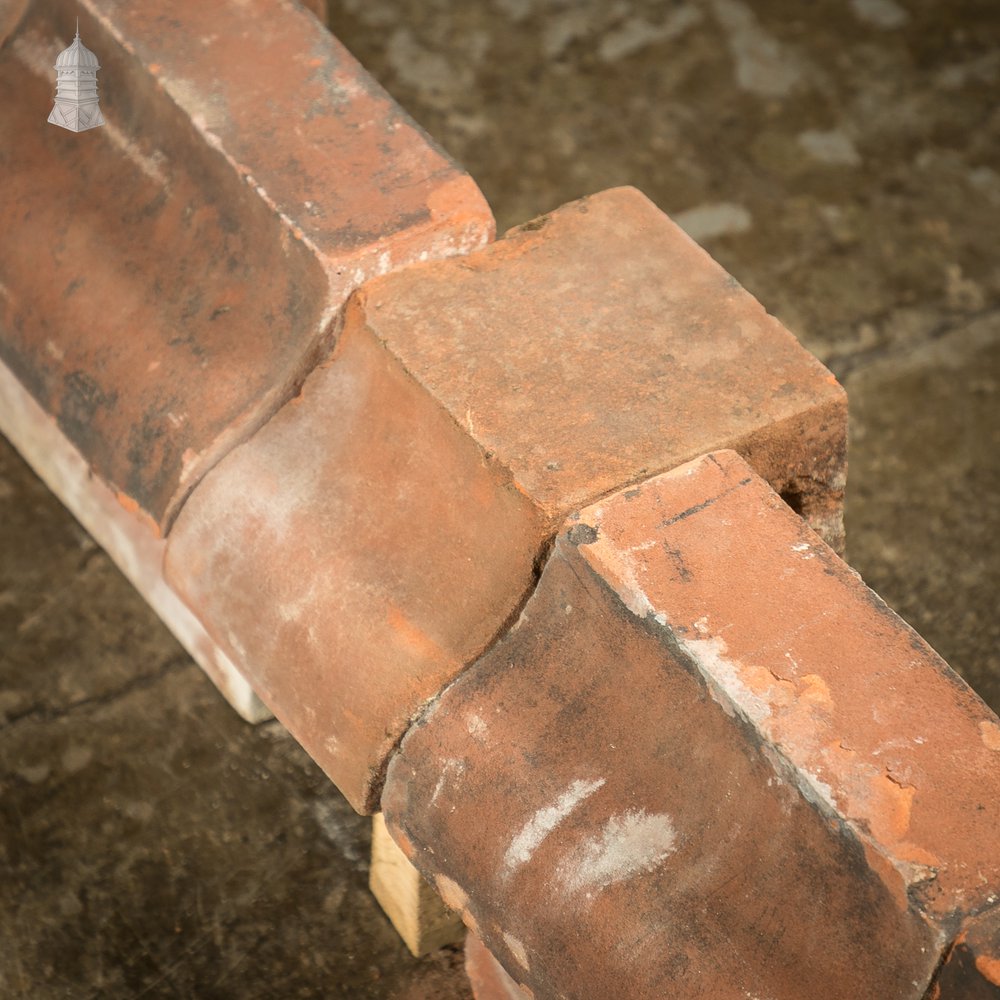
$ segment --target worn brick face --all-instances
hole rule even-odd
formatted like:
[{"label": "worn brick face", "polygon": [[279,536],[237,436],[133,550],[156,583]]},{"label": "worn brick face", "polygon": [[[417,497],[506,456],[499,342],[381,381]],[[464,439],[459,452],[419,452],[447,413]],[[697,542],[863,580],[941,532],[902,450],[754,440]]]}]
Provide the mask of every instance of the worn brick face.
[{"label": "worn brick face", "polygon": [[[838,541],[844,468],[845,406],[841,387],[763,309],[638,192],[621,189],[572,204],[469,257],[408,268],[364,285],[345,312],[343,340],[348,345],[279,417],[204,481],[181,516],[168,546],[169,578],[275,711],[359,808],[372,808],[388,754],[425,701],[457,675],[514,610],[532,584],[534,568],[562,519],[577,505],[722,443],[737,444],[781,489],[808,482],[806,514]],[[301,512],[292,529],[260,532],[258,503]],[[401,632],[383,606],[387,594],[407,622],[415,615],[424,639],[398,651]],[[315,634],[311,644],[294,639],[276,614],[287,603]],[[370,520],[376,557],[354,547],[359,519]]]},{"label": "worn brick face", "polygon": [[1000,886],[1000,731],[996,717],[735,454],[720,452],[609,498],[569,521],[517,626],[458,680],[404,740],[390,767],[382,805],[397,841],[536,1000],[548,997],[661,998],[665,982],[677,996],[802,998],[923,997],[963,918],[993,904]]},{"label": "worn brick face", "polygon": [[[18,377],[102,478],[166,528],[193,484],[234,444],[254,431],[292,392],[333,339],[335,313],[351,290],[367,278],[414,260],[466,251],[490,238],[493,217],[473,181],[434,146],[312,15],[292,5],[253,0],[237,4],[181,0],[168,6],[95,0],[34,3],[0,51],[0,92],[17,96],[0,107],[0,233],[0,360]],[[101,61],[101,105],[108,125],[83,135],[61,134],[37,110],[51,100],[54,59],[79,13],[81,33]],[[253,24],[252,32],[234,31],[235,24]]]},{"label": "worn brick face", "polygon": [[548,516],[558,519],[612,490],[646,478],[718,447],[736,448],[778,490],[784,492],[832,545],[841,545],[846,442],[846,398],[836,380],[756,300],[637,190],[623,187],[582,199],[509,233],[506,238],[466,258],[418,266],[370,283],[362,292],[369,327],[487,451],[495,455]]},{"label": "worn brick face", "polygon": [[307,379],[301,394],[206,478],[183,511],[168,543],[168,578],[245,671],[253,687],[359,810],[373,809],[383,763],[414,713],[491,641],[533,583],[533,562],[542,532],[533,508],[497,464],[486,462],[475,445],[402,369],[397,360],[355,323],[349,323],[333,357]]}]

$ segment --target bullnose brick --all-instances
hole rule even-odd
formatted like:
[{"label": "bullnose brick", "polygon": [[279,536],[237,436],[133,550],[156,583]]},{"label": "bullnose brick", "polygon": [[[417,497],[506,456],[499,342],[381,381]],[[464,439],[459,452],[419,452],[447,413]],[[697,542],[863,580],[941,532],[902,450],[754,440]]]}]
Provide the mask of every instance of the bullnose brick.
[{"label": "bullnose brick", "polygon": [[542,532],[532,506],[495,464],[487,463],[469,437],[412,381],[393,356],[349,319],[334,356],[311,375],[299,396],[204,479],[182,513],[167,543],[166,576],[240,666],[257,692],[360,811],[375,811],[383,765],[415,712],[489,644],[533,584],[533,564]]},{"label": "bullnose brick", "polygon": [[516,627],[451,686],[406,737],[389,768],[382,804],[389,829],[410,857],[519,982],[537,997],[659,998],[667,982],[676,996],[801,998],[922,997],[965,920],[996,905],[1000,874],[1000,722],[978,698],[735,453],[711,454],[601,502],[569,520]]},{"label": "bullnose brick", "polygon": [[835,542],[840,540],[846,428],[844,393],[829,373],[697,246],[637,191],[623,188],[574,203],[468,257],[417,265],[365,284],[346,309],[341,347],[288,407],[208,476],[189,502],[168,542],[168,577],[220,644],[241,664],[254,687],[358,808],[374,809],[386,761],[410,722],[500,631],[533,586],[535,569],[562,520],[574,507],[722,444],[737,446],[781,489],[801,494],[803,513]]},{"label": "bullnose brick", "polygon": [[[438,149],[310,13],[293,5],[249,0],[239,8],[252,33],[235,31],[226,5],[179,0],[169,6],[55,0],[32,5],[0,52],[0,91],[19,96],[0,107],[0,134],[18,139],[4,144],[0,229],[0,359],[29,390],[102,479],[166,529],[196,481],[232,446],[249,435],[290,396],[336,335],[335,315],[353,287],[404,263],[468,251],[492,237],[493,217],[473,181]],[[79,13],[82,34],[102,62],[101,105],[108,125],[81,136],[60,135],[36,110],[50,100],[52,67],[65,30]]]}]

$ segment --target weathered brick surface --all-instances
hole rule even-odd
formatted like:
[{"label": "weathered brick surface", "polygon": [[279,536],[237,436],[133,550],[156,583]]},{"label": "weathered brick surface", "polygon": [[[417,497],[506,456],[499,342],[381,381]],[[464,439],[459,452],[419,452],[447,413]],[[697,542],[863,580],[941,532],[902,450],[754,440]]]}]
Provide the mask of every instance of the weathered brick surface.
[{"label": "weathered brick surface", "polygon": [[403,742],[389,769],[382,806],[398,843],[513,975],[537,997],[663,997],[732,997],[921,998],[964,917],[996,904],[1000,883],[1000,723],[984,705],[734,453],[707,456],[589,508],[567,525],[517,626],[449,688]]},{"label": "weathered brick surface", "polygon": [[[211,632],[245,670],[254,687],[358,808],[373,809],[386,759],[415,713],[493,638],[533,583],[533,564],[572,505],[733,440],[781,486],[808,481],[812,515],[839,539],[846,411],[842,390],[822,366],[638,192],[622,189],[579,202],[452,266],[419,265],[363,286],[345,313],[343,348],[275,420],[207,477],[181,516],[168,544],[168,576]],[[419,630],[400,647],[404,621]]]},{"label": "weathered brick surface", "polygon": [[179,518],[167,549],[167,577],[241,666],[256,691],[360,810],[373,808],[384,762],[415,712],[492,640],[533,583],[533,562],[542,532],[532,507],[498,466],[486,462],[472,441],[403,370],[395,358],[350,320],[333,357],[307,379],[301,394],[203,480]]},{"label": "weathered brick surface", "polygon": [[995,907],[988,912],[971,919],[963,925],[955,944],[941,970],[937,982],[928,995],[928,1000],[997,1000],[1000,996],[1000,907]]},{"label": "weathered brick surface", "polygon": [[[102,478],[166,527],[192,486],[232,445],[247,436],[289,396],[334,336],[333,316],[351,290],[366,278],[410,261],[469,250],[491,236],[492,216],[474,183],[430,142],[312,15],[296,6],[263,0],[217,3],[183,0],[171,4],[34,2],[0,51],[0,92],[18,97],[0,106],[0,356]],[[79,136],[53,128],[39,110],[51,102],[54,57],[69,40],[78,13],[82,37],[102,62],[99,85],[106,126]],[[14,17],[4,18],[2,31],[11,32]]]},{"label": "weathered brick surface", "polygon": [[637,190],[622,187],[582,199],[509,233],[506,238],[469,257],[414,267],[368,284],[361,292],[369,327],[485,449],[510,469],[516,482],[555,522],[607,492],[667,470],[715,448],[733,447],[767,480],[790,499],[832,544],[841,545],[846,443],[846,395],[830,373],[742,287]]}]

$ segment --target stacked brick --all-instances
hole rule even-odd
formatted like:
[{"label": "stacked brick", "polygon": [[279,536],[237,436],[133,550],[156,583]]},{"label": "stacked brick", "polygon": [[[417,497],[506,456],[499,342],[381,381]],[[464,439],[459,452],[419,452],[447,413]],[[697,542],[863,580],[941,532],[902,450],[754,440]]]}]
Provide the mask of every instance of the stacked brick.
[{"label": "stacked brick", "polygon": [[[280,409],[335,340],[344,300],[362,281],[405,263],[469,251],[493,236],[493,216],[473,181],[433,145],[309,12],[258,0],[239,9],[255,26],[252,44],[232,31],[234,13],[216,5],[186,0],[167,11],[148,4],[38,2],[19,6],[1,25],[0,88],[19,97],[0,109],[0,133],[17,139],[4,145],[0,207],[0,362],[3,366],[0,417],[5,432],[105,548],[244,715],[255,720],[268,714],[230,659],[162,580],[163,535],[203,473]],[[60,137],[34,110],[49,99],[51,69],[62,34],[80,14],[80,26],[115,85],[101,94],[108,127],[79,140]]]},{"label": "stacked brick", "polygon": [[[613,190],[567,205],[492,242],[493,218],[472,180],[438,151],[307,12],[252,0],[256,51],[228,45],[224,10],[185,0],[163,15],[150,6],[84,0],[81,32],[127,85],[103,97],[110,128],[71,148],[21,101],[0,111],[24,139],[4,162],[0,256],[0,425],[249,718],[273,710],[361,812],[383,810],[395,841],[478,935],[469,963],[479,994],[545,997],[960,997],[1000,991],[1000,721],[841,561],[847,403],[837,382],[743,289],[636,190]],[[46,90],[47,54],[70,15],[62,2],[28,5],[0,49],[0,80],[24,93]],[[209,56],[190,38],[219,37]]]},{"label": "stacked brick", "polygon": [[618,189],[576,202],[469,256],[414,266],[368,283],[349,303],[335,351],[306,381],[296,399],[210,474],[185,506],[167,545],[167,578],[246,672],[255,689],[359,809],[376,810],[385,764],[413,717],[505,629],[530,593],[548,544],[566,515],[620,485],[635,483],[714,447],[737,447],[780,488],[808,498],[806,508],[834,542],[839,541],[847,417],[843,392],[826,371],[742,289],[638,192]]}]

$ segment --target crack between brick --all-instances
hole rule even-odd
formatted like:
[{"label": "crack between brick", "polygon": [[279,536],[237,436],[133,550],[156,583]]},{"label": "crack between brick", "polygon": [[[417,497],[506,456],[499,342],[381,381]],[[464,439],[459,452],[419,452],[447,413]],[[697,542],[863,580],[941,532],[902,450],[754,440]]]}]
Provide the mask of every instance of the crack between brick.
[{"label": "crack between brick", "polygon": [[306,381],[334,352],[342,334],[344,318],[344,302],[328,317],[325,312],[318,322],[318,330],[299,356],[291,362],[283,380],[246,407],[239,416],[209,442],[198,458],[199,465],[189,482],[179,481],[176,490],[169,500],[161,518],[162,536],[168,536],[186,504],[203,480],[231,454],[254,438],[290,403],[301,395]]},{"label": "crack between brick", "polygon": [[389,767],[401,750],[402,744],[411,731],[423,725],[452,686],[458,683],[475,664],[508,636],[520,620],[525,608],[537,590],[544,570],[552,555],[558,535],[557,531],[544,538],[533,561],[532,579],[510,612],[492,636],[473,654],[464,663],[457,674],[428,699],[413,713],[373,778],[366,806],[372,812],[377,813]]}]

